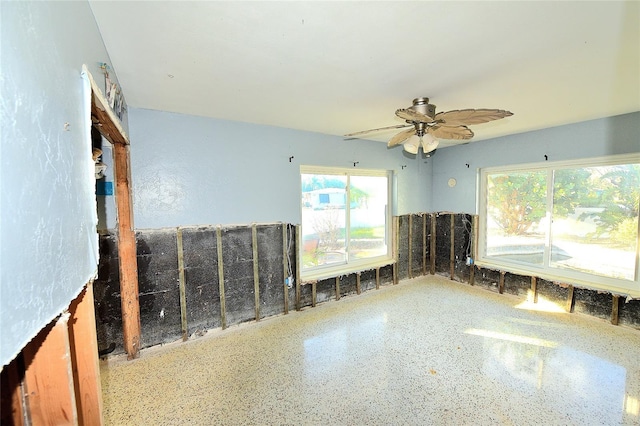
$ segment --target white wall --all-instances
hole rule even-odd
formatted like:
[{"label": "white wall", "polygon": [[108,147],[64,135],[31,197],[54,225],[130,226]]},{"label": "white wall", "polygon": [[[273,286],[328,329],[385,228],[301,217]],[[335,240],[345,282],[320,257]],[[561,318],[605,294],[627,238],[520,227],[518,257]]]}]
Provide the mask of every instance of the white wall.
[{"label": "white wall", "polygon": [[[478,169],[486,167],[527,163],[544,162],[546,154],[548,161],[559,161],[640,152],[640,112],[623,115],[552,128],[466,144],[440,150],[433,156],[432,203],[433,211],[446,211],[476,213],[476,181]],[[457,179],[457,184],[452,188],[447,185],[450,178]]]},{"label": "white wall", "polygon": [[355,161],[358,168],[397,170],[397,214],[429,211],[431,160],[406,156],[400,146],[389,150],[384,143],[360,140],[345,141],[340,137],[280,128],[141,109],[131,108],[129,114],[135,228],[155,228],[207,224],[248,224],[254,222],[300,222],[300,165],[352,167]]},{"label": "white wall", "polygon": [[47,324],[63,311],[93,276],[97,268],[96,245],[96,208],[89,128],[89,118],[84,109],[85,96],[81,75],[82,65],[86,64],[97,81],[104,81],[98,63],[110,62],[92,13],[87,2],[11,2],[1,1],[1,79],[0,116],[1,122],[0,177],[0,362],[5,365]]}]

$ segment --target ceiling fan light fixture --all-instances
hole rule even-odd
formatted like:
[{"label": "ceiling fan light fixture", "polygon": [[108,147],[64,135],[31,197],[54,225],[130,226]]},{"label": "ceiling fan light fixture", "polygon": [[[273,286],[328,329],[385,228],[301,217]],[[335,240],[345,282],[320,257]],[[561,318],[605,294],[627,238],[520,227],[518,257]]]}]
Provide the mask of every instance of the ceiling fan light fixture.
[{"label": "ceiling fan light fixture", "polygon": [[414,135],[407,139],[407,140],[403,145],[404,150],[411,154],[417,154],[419,149],[422,142],[422,137],[416,136],[418,135]]},{"label": "ceiling fan light fixture", "polygon": [[438,147],[439,143],[439,141],[434,137],[431,134],[427,133],[421,139],[423,150],[425,154],[426,154],[433,151]]}]

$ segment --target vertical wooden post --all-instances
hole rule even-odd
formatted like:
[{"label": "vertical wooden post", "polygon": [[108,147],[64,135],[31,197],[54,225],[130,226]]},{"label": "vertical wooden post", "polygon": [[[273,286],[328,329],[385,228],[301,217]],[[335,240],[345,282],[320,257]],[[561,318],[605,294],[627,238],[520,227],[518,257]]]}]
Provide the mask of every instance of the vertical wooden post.
[{"label": "vertical wooden post", "polygon": [[532,276],[531,279],[531,291],[532,299],[533,303],[538,303],[537,281],[537,277]]},{"label": "vertical wooden post", "polygon": [[472,235],[470,236],[471,240],[471,253],[472,261],[470,267],[470,276],[469,281],[470,285],[475,285],[475,261],[477,258],[477,252],[478,230],[478,215],[472,215]]},{"label": "vertical wooden post", "polygon": [[288,292],[289,288],[286,281],[289,274],[288,243],[288,227],[286,223],[282,223],[283,251],[283,273],[284,281],[283,279],[284,301],[284,314],[288,314],[289,308],[289,296]]},{"label": "vertical wooden post", "polygon": [[399,217],[394,215],[393,220],[393,229],[394,227],[393,236],[393,251],[394,263],[392,268],[393,270],[392,275],[393,285],[398,284],[398,274],[399,252]]},{"label": "vertical wooden post", "polygon": [[499,286],[499,293],[502,294],[503,294],[504,290],[505,280],[505,273],[504,271],[500,271]]},{"label": "vertical wooden post", "polygon": [[376,269],[376,290],[379,290],[380,288],[380,269],[378,266]]},{"label": "vertical wooden post", "polygon": [[450,279],[453,280],[455,275],[455,215],[450,213]]},{"label": "vertical wooden post", "polygon": [[432,212],[431,217],[431,228],[430,251],[430,274],[433,275],[435,274],[436,252],[436,214]]},{"label": "vertical wooden post", "polygon": [[222,248],[222,240],[221,227],[219,224],[216,229],[217,243],[218,267],[219,288],[219,292],[221,315],[221,325],[222,329],[226,329],[227,325],[226,320],[226,308],[225,297],[224,274],[224,270]]},{"label": "vertical wooden post", "polygon": [[611,324],[616,325],[618,325],[619,321],[619,295],[613,295],[612,299],[612,309]]},{"label": "vertical wooden post", "polygon": [[184,261],[183,238],[182,229],[178,227],[177,230],[177,251],[178,259],[179,281],[179,291],[181,315],[181,324],[182,340],[185,341],[188,339],[187,310],[186,301],[186,283]]},{"label": "vertical wooden post", "polygon": [[257,231],[256,223],[252,223],[252,240],[253,262],[254,286],[254,293],[255,315],[255,320],[258,321],[260,320],[260,300],[259,277],[258,254]]},{"label": "vertical wooden post", "polygon": [[119,268],[124,347],[129,359],[137,358],[140,350],[140,322],[137,260],[136,255],[136,244],[133,225],[130,170],[129,145],[124,143],[114,143],[114,171],[116,186],[116,204],[117,216]]},{"label": "vertical wooden post", "polygon": [[335,278],[335,288],[336,296],[335,296],[337,301],[340,300],[340,278],[339,276]]},{"label": "vertical wooden post", "polygon": [[413,218],[413,214],[409,214],[408,237],[408,277],[409,279],[413,278],[412,267],[413,256],[412,255],[412,234]]},{"label": "vertical wooden post", "polygon": [[78,419],[71,362],[68,328],[68,320],[70,315],[66,312],[53,324],[45,327],[31,343],[23,349],[26,369],[25,376],[26,397],[32,424],[39,425],[57,425],[78,424]]},{"label": "vertical wooden post", "polygon": [[16,358],[3,368],[0,375],[0,424],[5,425],[23,426],[25,424],[24,399],[23,383],[24,375],[24,365],[22,353]]},{"label": "vertical wooden post", "polygon": [[426,217],[427,217],[426,213],[422,213],[422,220],[423,224],[422,229],[422,275],[426,275],[426,264],[427,242],[427,238]]},{"label": "vertical wooden post", "polygon": [[356,291],[359,296],[361,293],[361,272],[357,272],[356,275]]},{"label": "vertical wooden post", "polygon": [[317,281],[313,281],[311,285],[312,285],[312,307],[315,307],[317,302]]},{"label": "vertical wooden post", "polygon": [[[296,269],[296,277],[295,281],[296,291],[296,310],[299,311],[301,310],[301,279],[300,272],[301,274],[300,268],[298,263],[298,267]],[[296,237],[296,248],[301,247],[301,238],[300,225],[296,225],[295,229]]]},{"label": "vertical wooden post", "polygon": [[573,312],[574,304],[574,286],[569,284],[568,289],[568,293],[565,308],[566,311],[570,313]]},{"label": "vertical wooden post", "polygon": [[102,397],[98,353],[94,305],[93,285],[91,281],[75,300],[71,302],[69,309],[70,319],[69,324],[69,336],[76,405],[77,403],[78,425],[102,425]]}]

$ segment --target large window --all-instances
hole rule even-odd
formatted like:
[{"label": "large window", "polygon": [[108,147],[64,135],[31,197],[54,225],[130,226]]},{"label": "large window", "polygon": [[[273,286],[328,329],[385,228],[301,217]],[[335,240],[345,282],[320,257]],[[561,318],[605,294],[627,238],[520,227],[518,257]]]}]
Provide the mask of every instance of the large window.
[{"label": "large window", "polygon": [[306,279],[334,276],[341,273],[388,263],[391,259],[390,248],[390,179],[387,171],[322,168],[301,166],[301,242],[300,253],[302,277]]},{"label": "large window", "polygon": [[627,155],[588,161],[538,164],[511,168],[490,168],[480,171],[480,204],[479,263],[557,280],[636,295],[640,295],[638,256],[639,244],[640,155]]}]

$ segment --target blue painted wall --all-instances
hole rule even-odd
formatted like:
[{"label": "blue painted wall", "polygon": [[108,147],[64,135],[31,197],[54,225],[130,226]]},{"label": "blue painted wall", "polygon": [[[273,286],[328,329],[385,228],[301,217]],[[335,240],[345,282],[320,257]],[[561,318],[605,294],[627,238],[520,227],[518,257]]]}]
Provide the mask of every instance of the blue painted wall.
[{"label": "blue painted wall", "polygon": [[339,137],[295,130],[141,109],[131,108],[129,112],[131,145],[131,161],[134,201],[135,228],[140,229],[209,224],[248,224],[254,222],[282,222],[300,223],[300,165],[311,165],[353,168],[353,163],[357,162],[356,168],[396,170],[397,180],[397,214],[429,211],[431,160],[407,156],[399,146],[389,150],[384,143],[364,140],[345,140]]},{"label": "blue painted wall", "polygon": [[[498,138],[471,143],[439,150],[433,157],[432,198],[431,205],[434,211],[450,211],[458,213],[476,213],[476,186],[478,169],[486,167],[530,163],[544,162],[546,154],[549,161],[560,161],[640,152],[640,112],[628,114]],[[449,187],[448,182],[450,178],[456,179],[457,183],[455,187]]]},{"label": "blue painted wall", "polygon": [[1,33],[0,119],[1,123],[0,174],[0,363],[5,366],[47,324],[63,311],[95,274],[97,269],[96,202],[94,192],[94,167],[91,155],[90,119],[84,105],[88,95],[83,89],[82,65],[86,64],[96,81],[104,81],[98,63],[110,61],[88,2],[13,2],[1,1],[0,5]]}]

